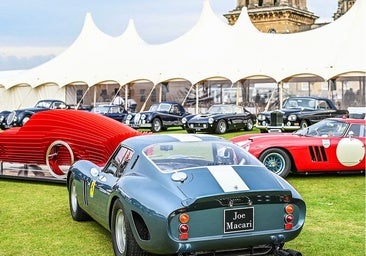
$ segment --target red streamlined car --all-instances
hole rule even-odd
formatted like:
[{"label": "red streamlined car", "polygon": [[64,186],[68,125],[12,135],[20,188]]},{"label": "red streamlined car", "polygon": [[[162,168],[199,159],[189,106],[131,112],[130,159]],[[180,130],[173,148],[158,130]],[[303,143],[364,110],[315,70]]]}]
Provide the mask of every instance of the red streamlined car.
[{"label": "red streamlined car", "polygon": [[50,173],[57,178],[65,178],[68,167],[75,161],[81,159],[87,159],[96,163],[101,166],[105,164],[117,145],[124,139],[142,134],[136,130],[110,118],[94,113],[78,110],[49,110],[34,114],[22,127],[16,127],[0,132],[0,157],[1,169],[3,166],[3,162],[12,163],[17,163],[34,166],[43,165],[47,165]]},{"label": "red streamlined car", "polygon": [[330,172],[365,172],[366,161],[365,163],[366,120],[361,119],[329,118],[321,121],[315,124],[297,131],[291,134],[281,133],[254,134],[238,136],[231,139],[231,141],[239,145],[251,153],[264,163],[267,168],[285,178],[290,172],[305,173]]}]

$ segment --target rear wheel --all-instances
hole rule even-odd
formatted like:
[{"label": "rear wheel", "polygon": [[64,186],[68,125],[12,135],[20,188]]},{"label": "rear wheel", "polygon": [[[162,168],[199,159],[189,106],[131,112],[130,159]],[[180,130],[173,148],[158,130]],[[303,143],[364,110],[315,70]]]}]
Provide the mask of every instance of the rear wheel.
[{"label": "rear wheel", "polygon": [[111,227],[112,239],[113,247],[115,255],[120,256],[126,256],[130,255],[139,256],[145,256],[149,255],[148,253],[143,251],[139,246],[136,241],[132,233],[129,222],[124,212],[122,204],[118,199],[113,205],[112,214],[112,220]]},{"label": "rear wheel", "polygon": [[221,134],[222,134],[226,133],[227,129],[227,122],[226,124],[225,120],[222,119],[218,121],[216,129],[216,133]]},{"label": "rear wheel", "polygon": [[309,125],[308,121],[306,120],[302,120],[300,124],[300,128],[307,128]]},{"label": "rear wheel", "polygon": [[161,131],[163,127],[162,128],[162,123],[160,119],[158,118],[154,118],[152,121],[152,126],[151,128],[153,132],[159,132]]},{"label": "rear wheel", "polygon": [[260,161],[271,171],[284,178],[288,175],[291,169],[291,160],[289,156],[285,151],[281,149],[273,148],[274,149],[269,149],[263,152],[259,158]]},{"label": "rear wheel", "polygon": [[82,209],[80,207],[77,198],[78,198],[76,190],[76,186],[74,178],[71,175],[69,183],[69,206],[71,215],[74,220],[78,221],[82,221],[89,220],[90,218],[88,214]]},{"label": "rear wheel", "polygon": [[74,155],[72,150],[70,146],[65,142],[61,140],[57,140],[52,143],[51,143],[46,152],[46,163],[52,176],[62,179],[65,178],[68,171],[68,168],[73,164],[74,160]]}]

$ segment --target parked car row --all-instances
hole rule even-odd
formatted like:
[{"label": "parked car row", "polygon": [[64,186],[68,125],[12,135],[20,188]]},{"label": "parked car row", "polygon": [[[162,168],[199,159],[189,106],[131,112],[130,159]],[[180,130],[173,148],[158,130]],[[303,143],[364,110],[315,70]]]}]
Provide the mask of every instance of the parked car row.
[{"label": "parked car row", "polygon": [[244,129],[245,130],[252,130],[256,121],[255,115],[246,110],[244,107],[231,104],[212,105],[205,114],[189,114],[181,104],[174,102],[160,102],[152,105],[149,110],[136,113],[125,113],[125,118],[124,123],[136,129],[143,128],[149,129],[153,132],[160,132],[172,127],[180,127],[190,133],[202,132],[223,134],[229,131]]},{"label": "parked car row", "polygon": [[[308,126],[326,118],[333,117],[341,117],[350,115],[348,110],[341,110],[337,109],[333,102],[327,98],[315,97],[310,96],[308,97],[291,97],[285,100],[282,109],[262,112],[257,115],[253,114],[242,106],[238,106],[234,104],[216,104],[211,106],[206,113],[192,114],[186,111],[182,105],[176,102],[164,102],[152,104],[148,111],[134,112],[127,112],[123,106],[108,104],[102,104],[92,107],[90,111],[104,115],[136,129],[142,128],[149,129],[153,132],[160,132],[166,130],[171,127],[180,127],[190,133],[202,132],[222,134],[231,131],[245,130],[249,131],[256,127],[262,132],[270,132],[277,131],[288,132],[297,130]],[[4,130],[16,126],[23,126],[33,114],[44,110],[55,109],[72,108],[62,101],[56,100],[41,100],[32,108],[23,109],[12,111],[4,111],[0,113],[0,128]]]}]

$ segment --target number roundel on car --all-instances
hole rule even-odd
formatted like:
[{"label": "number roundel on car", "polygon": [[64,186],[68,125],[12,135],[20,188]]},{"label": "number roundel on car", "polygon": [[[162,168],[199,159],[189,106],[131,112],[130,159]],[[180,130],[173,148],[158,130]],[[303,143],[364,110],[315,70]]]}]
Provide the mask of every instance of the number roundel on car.
[{"label": "number roundel on car", "polygon": [[342,165],[347,166],[354,166],[358,164],[362,161],[365,156],[365,150],[364,145],[360,140],[353,138],[344,138],[339,141],[339,142],[337,146],[336,153],[337,158]]}]

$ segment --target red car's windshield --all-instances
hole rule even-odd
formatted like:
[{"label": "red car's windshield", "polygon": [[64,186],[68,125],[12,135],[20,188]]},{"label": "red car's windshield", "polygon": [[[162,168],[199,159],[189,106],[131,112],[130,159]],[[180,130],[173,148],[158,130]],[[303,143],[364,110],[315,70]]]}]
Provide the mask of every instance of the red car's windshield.
[{"label": "red car's windshield", "polygon": [[320,136],[339,137],[344,136],[349,126],[349,123],[336,120],[326,119],[321,121],[306,128],[297,131],[294,133],[298,135],[309,136]]}]

